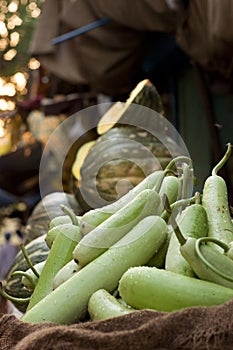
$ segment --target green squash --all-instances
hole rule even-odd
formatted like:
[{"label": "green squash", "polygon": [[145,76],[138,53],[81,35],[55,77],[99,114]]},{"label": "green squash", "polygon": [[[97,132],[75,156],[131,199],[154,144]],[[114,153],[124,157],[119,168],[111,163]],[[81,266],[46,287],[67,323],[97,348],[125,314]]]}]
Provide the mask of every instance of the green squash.
[{"label": "green squash", "polygon": [[[140,81],[130,94],[128,99],[124,102],[119,101],[113,104],[100,119],[97,126],[97,134],[102,135],[109,131],[112,127],[118,126],[119,123],[123,123],[127,124],[128,120],[133,121],[131,113],[135,113],[135,107],[132,112],[132,106],[138,105],[146,107],[163,115],[164,115],[164,110],[162,100],[156,88],[149,79],[145,79]],[[141,111],[139,109],[139,114]]]},{"label": "green squash", "polygon": [[[26,298],[30,296],[32,292],[25,288],[22,282],[22,276],[12,276],[12,273],[16,271],[26,271],[29,267],[27,262],[21,250],[20,250],[15,257],[14,262],[13,260],[12,266],[4,282],[4,288],[8,294],[14,297],[21,298]],[[30,259],[33,264],[34,265],[38,263],[46,260],[49,252],[49,249],[45,241],[45,235],[41,235],[24,246]],[[26,310],[28,303],[26,300],[24,303],[19,303],[15,302],[13,303],[18,310],[22,312]]]},{"label": "green squash", "polygon": [[[126,193],[140,182],[148,175],[153,172],[164,168],[174,156],[179,155],[178,147],[171,137],[163,135],[166,146],[154,135],[162,133],[165,134],[167,126],[164,115],[164,110],[161,98],[155,86],[147,78],[138,83],[134,90],[130,94],[126,102],[115,102],[100,119],[97,126],[97,132],[99,136],[96,140],[79,149],[76,155],[76,159],[72,168],[72,189],[75,196],[78,201],[85,210],[101,207],[117,199]],[[148,131],[153,129],[153,134]],[[172,150],[172,157],[169,151]]]},{"label": "green squash", "polygon": [[[73,168],[73,190],[77,199],[86,210],[102,206],[117,199],[129,191],[129,189],[135,186],[151,173],[160,169],[164,169],[171,159],[171,155],[165,146],[153,135],[146,131],[134,126],[123,126],[125,127],[116,126],[98,138],[96,142],[93,144],[82,163],[78,173],[75,173],[75,168]],[[169,143],[173,146],[173,140]]]},{"label": "green squash", "polygon": [[60,206],[61,204],[70,206],[72,208],[76,215],[82,215],[84,211],[73,194],[62,192],[52,192],[54,193],[47,194],[34,208],[32,212],[27,221],[25,228],[25,244],[29,243],[32,240],[42,235],[47,234],[48,229],[50,221],[54,218],[58,216],[65,215]]}]

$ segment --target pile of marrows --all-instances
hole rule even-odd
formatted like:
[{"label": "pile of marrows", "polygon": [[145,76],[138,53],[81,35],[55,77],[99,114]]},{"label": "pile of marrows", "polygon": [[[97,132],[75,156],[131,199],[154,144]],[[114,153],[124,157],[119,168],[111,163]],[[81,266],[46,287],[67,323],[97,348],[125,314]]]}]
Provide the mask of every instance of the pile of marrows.
[{"label": "pile of marrows", "polygon": [[[205,182],[201,192],[190,193],[190,187],[194,180],[192,162],[188,157],[179,156],[171,161],[165,169],[157,171],[149,175],[135,187],[114,202],[101,208],[92,209],[79,216],[74,213],[71,208],[63,205],[64,215],[53,218],[50,222],[48,231],[44,238],[49,251],[45,260],[33,266],[27,253],[27,246],[21,246],[30,268],[26,271],[13,271],[21,277],[25,289],[32,290],[26,311],[22,316],[22,321],[35,323],[49,321],[59,324],[71,324],[88,320],[100,320],[118,316],[138,310],[147,309],[170,312],[188,307],[220,305],[233,298],[233,225],[229,205],[226,181],[218,173],[231,155],[231,145],[228,143],[226,152]],[[8,295],[2,282],[1,294],[14,302],[25,302],[24,298],[15,298]]]}]

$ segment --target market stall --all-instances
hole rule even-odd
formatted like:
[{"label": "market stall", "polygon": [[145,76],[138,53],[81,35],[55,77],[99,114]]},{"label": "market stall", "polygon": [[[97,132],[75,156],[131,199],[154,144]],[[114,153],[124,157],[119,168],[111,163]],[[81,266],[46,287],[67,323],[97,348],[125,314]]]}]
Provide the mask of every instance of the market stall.
[{"label": "market stall", "polygon": [[[51,80],[44,95],[17,104],[24,118],[12,129],[13,122],[17,121],[18,111],[0,117],[3,134],[0,134],[0,179],[3,199],[1,204],[3,215],[9,218],[12,214],[20,217],[20,225],[12,228],[17,236],[5,235],[4,248],[8,248],[9,238],[15,239],[12,246],[15,250],[8,269],[1,278],[0,285],[1,304],[0,331],[0,348],[7,350],[68,349],[128,349],[227,350],[232,348],[233,262],[232,167],[231,102],[224,118],[219,118],[218,113],[224,110],[213,96],[231,85],[231,39],[224,50],[210,34],[201,36],[200,44],[194,34],[202,33],[204,18],[213,19],[213,2],[159,1],[155,3],[144,1],[139,4],[129,1],[119,2],[79,1],[44,2],[44,11],[30,50],[48,69],[47,75]],[[214,25],[216,35],[221,21],[218,17]],[[226,40],[222,31],[220,36],[215,36],[223,44]],[[206,52],[207,42],[214,45]],[[14,142],[13,131],[20,137]],[[150,44],[156,37],[156,45]],[[87,19],[91,26],[85,27]],[[228,97],[233,97],[230,89]],[[224,53],[222,62],[220,52]]]}]

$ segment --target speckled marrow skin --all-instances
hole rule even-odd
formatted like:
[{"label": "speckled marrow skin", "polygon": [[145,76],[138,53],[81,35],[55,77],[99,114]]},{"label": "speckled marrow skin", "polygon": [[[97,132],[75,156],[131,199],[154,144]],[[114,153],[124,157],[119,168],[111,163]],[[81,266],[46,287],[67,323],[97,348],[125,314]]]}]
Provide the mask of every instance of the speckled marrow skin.
[{"label": "speckled marrow skin", "polygon": [[[26,298],[31,296],[32,290],[25,288],[22,282],[22,276],[14,275],[16,276],[11,276],[13,272],[18,271],[25,271],[29,269],[28,264],[21,250],[17,254],[14,260],[11,268],[6,279],[5,289],[9,295],[19,298]],[[46,260],[49,252],[49,248],[45,242],[45,235],[41,235],[26,245],[25,248],[30,259],[33,264],[34,265],[41,262]],[[20,303],[14,302],[14,304],[19,311],[24,312],[26,310],[28,303],[26,300],[25,303]]]},{"label": "speckled marrow skin", "polygon": [[111,129],[105,134],[99,137],[95,143],[90,149],[82,163],[78,177],[73,172],[73,191],[77,199],[86,210],[104,205],[104,203],[114,201],[139,183],[148,175],[155,171],[164,169],[171,159],[171,155],[165,146],[153,135],[147,131],[134,126],[125,125],[115,127]]},{"label": "speckled marrow skin", "polygon": [[74,195],[69,193],[63,192],[53,192],[48,194],[40,200],[34,208],[32,212],[27,221],[25,228],[25,242],[26,244],[38,237],[44,234],[47,234],[50,222],[54,218],[65,214],[63,210],[61,209],[61,205],[69,206],[73,210],[76,215],[81,215],[85,212],[78,202]]}]

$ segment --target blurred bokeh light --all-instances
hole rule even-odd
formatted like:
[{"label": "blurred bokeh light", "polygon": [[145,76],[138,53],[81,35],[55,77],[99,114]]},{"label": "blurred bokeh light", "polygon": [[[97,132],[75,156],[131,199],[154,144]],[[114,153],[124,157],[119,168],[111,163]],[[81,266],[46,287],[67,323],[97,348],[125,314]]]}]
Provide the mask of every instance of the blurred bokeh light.
[{"label": "blurred bokeh light", "polygon": [[15,107],[15,102],[27,94],[27,81],[30,71],[38,69],[40,65],[38,61],[34,58],[29,56],[28,49],[35,25],[41,10],[41,6],[44,0],[0,0],[0,6],[1,10],[0,17],[0,111],[13,110]]}]

